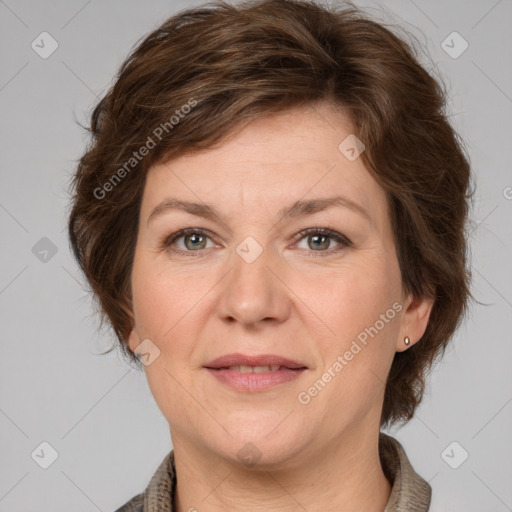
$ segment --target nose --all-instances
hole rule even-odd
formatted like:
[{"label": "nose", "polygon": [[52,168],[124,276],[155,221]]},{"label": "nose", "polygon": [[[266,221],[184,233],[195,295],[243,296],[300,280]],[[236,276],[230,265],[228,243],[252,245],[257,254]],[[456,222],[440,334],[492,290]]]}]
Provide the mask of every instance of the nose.
[{"label": "nose", "polygon": [[[229,261],[232,266],[226,277],[222,280],[218,298],[217,309],[218,315],[223,321],[232,323],[237,322],[244,325],[253,327],[263,321],[278,324],[284,322],[289,316],[292,304],[291,297],[292,293],[286,285],[285,265],[279,261],[278,257],[265,248],[254,260],[245,253],[238,246],[239,252],[234,251]],[[251,251],[255,250],[254,246],[249,249],[249,256]]]}]

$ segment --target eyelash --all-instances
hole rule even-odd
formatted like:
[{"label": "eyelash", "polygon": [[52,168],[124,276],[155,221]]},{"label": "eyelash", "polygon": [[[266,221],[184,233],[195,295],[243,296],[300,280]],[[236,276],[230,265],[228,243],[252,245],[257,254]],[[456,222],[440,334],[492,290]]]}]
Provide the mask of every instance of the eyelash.
[{"label": "eyelash", "polygon": [[[344,235],[328,228],[309,228],[298,233],[296,236],[298,238],[297,243],[310,234],[319,234],[332,239],[340,244],[337,248],[325,251],[309,251],[309,255],[315,257],[326,257],[338,252],[347,247],[352,247],[352,242]],[[178,248],[172,247],[173,242],[185,236],[195,234],[212,239],[207,232],[199,228],[187,228],[178,231],[169,236],[164,237],[160,243],[161,248],[177,254],[190,257],[201,257],[207,249],[203,249],[196,251],[184,251]]]}]

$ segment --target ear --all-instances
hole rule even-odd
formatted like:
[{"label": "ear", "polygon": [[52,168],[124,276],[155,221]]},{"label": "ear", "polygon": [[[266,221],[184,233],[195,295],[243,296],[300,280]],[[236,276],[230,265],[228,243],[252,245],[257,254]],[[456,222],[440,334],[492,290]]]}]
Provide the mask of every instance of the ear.
[{"label": "ear", "polygon": [[[405,311],[403,314],[398,338],[396,342],[396,351],[401,352],[407,349],[420,340],[426,330],[434,302],[433,299],[422,297],[413,297],[410,294],[404,304]],[[408,346],[404,344],[404,337],[409,337],[411,342]]]}]

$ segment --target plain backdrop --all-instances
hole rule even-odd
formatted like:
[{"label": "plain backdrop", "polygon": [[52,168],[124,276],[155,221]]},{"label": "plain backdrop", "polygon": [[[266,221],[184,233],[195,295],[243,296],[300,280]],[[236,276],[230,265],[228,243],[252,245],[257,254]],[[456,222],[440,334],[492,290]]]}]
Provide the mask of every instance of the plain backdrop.
[{"label": "plain backdrop", "polygon": [[[100,356],[115,340],[109,332],[97,333],[98,323],[86,287],[69,250],[65,226],[68,202],[67,183],[88,138],[76,121],[87,125],[92,107],[112,83],[116,71],[137,40],[179,10],[201,4],[194,1],[0,0],[0,174],[0,222],[2,243],[0,270],[1,359],[0,368],[0,512],[112,511],[145,488],[157,466],[172,447],[168,427],[150,393],[144,374],[129,368],[117,351]],[[461,0],[357,2],[377,19],[404,27],[423,42],[428,55],[450,87],[450,120],[465,142],[477,180],[471,244],[474,295],[485,305],[473,305],[444,359],[434,370],[424,399],[414,419],[402,429],[389,432],[402,442],[415,469],[433,488],[432,512],[504,512],[512,510],[512,347],[509,321],[512,316],[512,64],[512,4],[511,0],[467,2]]]}]

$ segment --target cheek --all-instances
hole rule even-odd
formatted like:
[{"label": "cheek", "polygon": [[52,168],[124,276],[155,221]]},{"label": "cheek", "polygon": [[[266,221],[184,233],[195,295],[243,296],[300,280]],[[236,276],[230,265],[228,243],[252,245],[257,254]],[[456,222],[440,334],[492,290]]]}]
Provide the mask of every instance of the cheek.
[{"label": "cheek", "polygon": [[150,338],[154,337],[157,344],[172,334],[172,326],[176,324],[176,329],[179,329],[178,321],[190,312],[195,300],[193,281],[181,279],[179,273],[163,272],[157,264],[147,261],[135,261],[132,274],[132,283],[134,310],[140,334]]},{"label": "cheek", "polygon": [[308,383],[309,388],[303,390],[312,401],[311,407],[316,408],[329,425],[339,425],[351,418],[360,422],[366,413],[381,401],[389,368],[395,352],[395,342],[398,331],[401,305],[398,301],[397,286],[390,280],[391,274],[356,271],[353,266],[350,272],[339,274],[329,280],[329,291],[325,292],[310,283],[303,291],[309,293],[311,310],[318,311],[323,324],[327,325],[330,330],[315,330],[316,342],[322,365]]},{"label": "cheek", "polygon": [[[379,320],[380,316],[390,309],[400,296],[399,292],[398,277],[391,266],[381,270],[373,262],[365,265],[352,265],[341,268],[335,272],[329,272],[329,276],[319,273],[296,285],[300,290],[299,295],[306,298],[305,303],[312,311],[316,313],[323,326],[321,333],[326,332],[327,338],[332,341],[333,337],[343,343],[350,340]],[[393,320],[396,316],[394,309],[385,320]]]},{"label": "cheek", "polygon": [[[303,284],[302,292],[311,308],[322,320],[321,326],[316,332],[316,343],[323,366],[312,381],[312,386],[319,377],[323,382],[329,381],[318,403],[337,405],[329,408],[328,414],[339,420],[344,411],[364,411],[372,404],[378,402],[384,389],[387,373],[395,352],[395,343],[399,325],[401,305],[399,301],[400,281],[396,269],[383,258],[375,258],[376,262],[367,260],[362,265],[351,265],[330,275],[329,279],[322,278],[320,274]],[[387,263],[379,266],[378,260]]]}]

